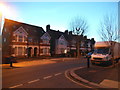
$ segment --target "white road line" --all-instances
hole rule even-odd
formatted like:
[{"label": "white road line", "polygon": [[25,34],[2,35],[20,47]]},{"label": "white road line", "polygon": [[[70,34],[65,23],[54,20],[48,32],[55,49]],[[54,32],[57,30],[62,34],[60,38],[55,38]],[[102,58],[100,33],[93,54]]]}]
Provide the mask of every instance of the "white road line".
[{"label": "white road line", "polygon": [[20,85],[16,85],[8,88],[17,88],[15,87],[23,86],[23,84],[18,84]]},{"label": "white road line", "polygon": [[47,79],[53,77],[51,76],[47,76],[42,79]]},{"label": "white road line", "polygon": [[63,73],[58,73],[53,76],[57,76]]},{"label": "white road line", "polygon": [[41,79],[35,79],[37,80],[33,80],[28,82],[29,84],[35,82],[39,81]]}]

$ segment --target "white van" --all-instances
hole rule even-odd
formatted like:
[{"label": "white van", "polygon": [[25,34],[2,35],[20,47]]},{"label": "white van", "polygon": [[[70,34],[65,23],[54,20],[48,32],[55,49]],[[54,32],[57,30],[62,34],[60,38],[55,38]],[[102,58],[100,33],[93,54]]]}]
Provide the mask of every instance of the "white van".
[{"label": "white van", "polygon": [[[91,63],[94,64],[108,63],[108,62],[112,63],[112,58],[110,49],[110,45],[106,42],[108,41],[104,41],[100,42],[96,42],[94,47],[95,49],[92,55],[91,56]],[[114,45],[113,49],[113,54],[114,52],[113,56],[113,59],[117,61],[120,59],[120,43],[116,42],[111,42],[116,44]]]}]

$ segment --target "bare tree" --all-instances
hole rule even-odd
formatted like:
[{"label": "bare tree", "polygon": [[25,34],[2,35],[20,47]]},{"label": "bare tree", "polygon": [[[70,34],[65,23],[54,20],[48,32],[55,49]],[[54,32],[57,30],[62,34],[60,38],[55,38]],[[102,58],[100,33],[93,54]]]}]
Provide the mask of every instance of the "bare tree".
[{"label": "bare tree", "polygon": [[98,31],[100,36],[102,40],[102,41],[106,41],[106,45],[107,43],[110,47],[110,51],[112,58],[112,63],[114,66],[114,59],[113,61],[114,54],[113,49],[115,44],[115,40],[116,42],[120,37],[120,30],[118,30],[117,20],[116,17],[111,16],[113,15],[109,16],[111,15],[107,15],[103,18],[103,22],[102,20],[101,25],[99,31]]},{"label": "bare tree", "polygon": [[76,40],[77,54],[78,59],[80,56],[80,46],[83,35],[86,33],[88,27],[87,22],[85,19],[77,16],[78,17],[74,17],[70,23],[70,28],[73,34],[76,35]]}]

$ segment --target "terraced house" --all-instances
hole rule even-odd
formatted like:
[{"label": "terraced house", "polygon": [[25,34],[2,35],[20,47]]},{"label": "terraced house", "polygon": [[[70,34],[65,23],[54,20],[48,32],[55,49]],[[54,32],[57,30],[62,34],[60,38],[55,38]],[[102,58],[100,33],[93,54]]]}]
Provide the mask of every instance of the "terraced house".
[{"label": "terraced house", "polygon": [[51,44],[50,51],[52,56],[55,56],[58,55],[56,56],[61,55],[67,53],[67,45],[68,43],[65,37],[64,38],[64,33],[62,32],[51,29],[50,30],[50,25],[47,25],[46,28],[47,34],[48,32],[51,38],[50,42]]},{"label": "terraced house", "polygon": [[[50,41],[51,45],[50,50],[51,55],[54,56],[68,56],[75,57],[76,55],[77,48],[76,47],[76,41],[77,43],[76,38],[77,36],[72,34],[72,31],[65,30],[65,32],[62,32],[58,30],[54,30],[50,28],[50,25],[47,25],[46,28],[46,32],[48,32],[51,38]],[[81,44],[80,45],[80,49],[79,49],[81,53],[85,54],[85,53],[90,51],[93,50],[94,43],[94,41],[95,43],[94,38],[90,39],[87,39],[87,36],[80,36],[80,38],[82,38]]]},{"label": "terraced house", "polygon": [[[44,31],[42,27],[37,26],[24,23],[11,20],[7,19],[5,19],[5,21],[2,33],[2,54],[3,62],[6,57],[13,56],[19,58],[35,57],[48,56],[70,56],[75,57],[76,55],[76,50],[77,52],[76,45],[76,38],[77,36],[72,34],[72,31],[65,30],[65,32],[62,32],[58,30],[54,30],[50,28],[50,25],[47,25],[46,28],[46,32]],[[87,37],[85,36],[80,36],[80,38],[82,38],[81,44],[80,45],[80,49],[79,49],[81,53],[86,53],[84,52],[89,51],[93,50],[94,43],[94,39],[87,39]]]},{"label": "terraced house", "polygon": [[40,27],[28,24],[15,21],[7,19],[5,19],[5,21],[2,34],[2,53],[3,61],[5,57],[10,56],[14,56],[19,58],[28,57],[35,57],[44,55],[45,56],[50,56],[50,51],[49,53],[50,46],[49,39],[50,41],[50,36],[44,31],[42,27]]}]

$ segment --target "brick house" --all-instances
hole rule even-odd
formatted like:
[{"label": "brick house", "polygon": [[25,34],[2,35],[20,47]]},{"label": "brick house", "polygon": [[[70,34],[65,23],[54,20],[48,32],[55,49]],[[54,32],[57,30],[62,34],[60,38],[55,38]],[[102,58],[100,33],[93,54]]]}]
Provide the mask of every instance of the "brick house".
[{"label": "brick house", "polygon": [[47,25],[46,28],[46,32],[48,32],[51,38],[50,43],[51,43],[50,52],[52,56],[56,56],[57,54],[57,56],[67,53],[67,45],[68,43],[65,37],[64,38],[64,33],[62,32],[50,29],[50,25]]},{"label": "brick house", "polygon": [[[67,32],[69,31],[67,30],[66,30],[63,35],[64,35],[68,43],[68,47],[67,45],[68,49],[69,50],[67,50],[70,56],[76,56],[77,55],[77,51],[76,48],[77,50],[76,44],[77,40],[75,39],[77,39],[77,35],[73,35],[72,32],[72,31]],[[80,54],[85,55],[86,53],[94,50],[94,46],[95,42],[94,38],[90,39],[87,39],[87,36],[80,35],[79,37],[81,40],[80,47],[79,51],[80,49]]]},{"label": "brick house", "polygon": [[[46,32],[48,32],[51,37],[50,44],[51,42],[50,52],[52,56],[57,55],[67,54],[67,56],[71,56],[75,57],[77,55],[76,44],[77,40],[76,39],[77,35],[73,35],[71,30],[70,32],[69,30],[69,33],[67,29],[65,32],[60,32],[58,29],[58,31],[51,29],[50,30],[50,25],[47,25],[46,28]],[[89,52],[87,51],[91,51],[93,49],[94,43],[92,43],[94,40],[94,38],[90,39],[87,39],[87,36],[82,36],[82,35],[78,38],[81,38],[82,42],[81,40],[80,49],[81,54],[84,53],[82,54]]]},{"label": "brick house", "polygon": [[[50,25],[47,25],[46,28],[46,32],[44,31],[42,27],[39,27],[37,26],[24,23],[11,20],[7,19],[5,19],[5,21],[2,33],[2,59],[4,63],[4,58],[10,56],[14,56],[18,58],[35,57],[42,56],[46,56],[63,55],[72,56],[76,56],[76,50],[77,52],[76,45],[76,35],[73,35],[71,30],[69,33],[67,29],[65,32],[62,32],[58,31],[51,29],[50,30]],[[80,47],[80,49],[83,53],[86,50],[93,50],[94,42],[95,44],[94,38],[88,40],[86,36],[81,36],[82,40]]]},{"label": "brick house", "polygon": [[41,38],[40,45],[40,56],[51,56],[50,51],[50,40],[51,38],[48,32],[46,32],[41,36],[40,40]]},{"label": "brick house", "polygon": [[[15,21],[7,19],[5,19],[5,21],[2,33],[2,56],[4,61],[4,57],[11,56],[20,57],[18,58],[29,57],[36,57],[42,55],[43,52],[41,50],[45,51],[44,50],[43,47],[47,47],[50,48],[50,43],[42,43],[42,41],[46,41],[44,37],[46,35],[45,32],[42,27],[40,27],[28,24]],[[48,52],[45,56],[50,56],[50,53]],[[47,35],[49,36],[48,33]]]}]

